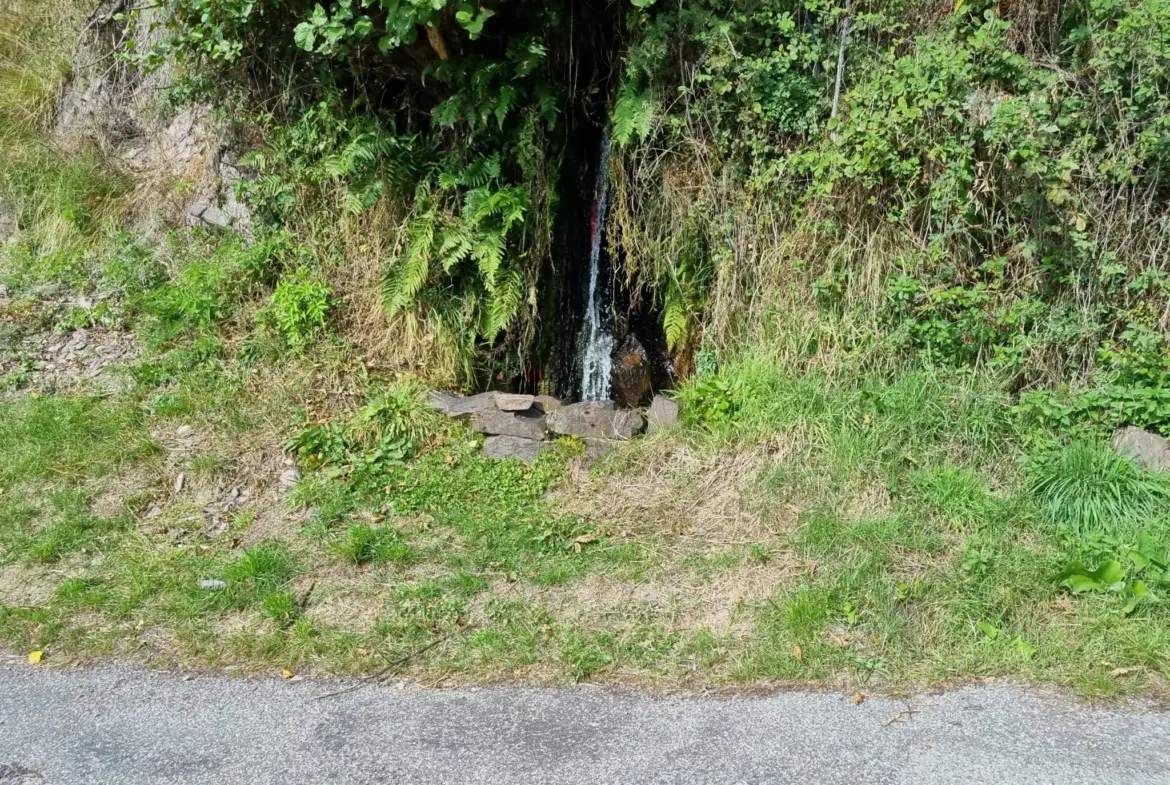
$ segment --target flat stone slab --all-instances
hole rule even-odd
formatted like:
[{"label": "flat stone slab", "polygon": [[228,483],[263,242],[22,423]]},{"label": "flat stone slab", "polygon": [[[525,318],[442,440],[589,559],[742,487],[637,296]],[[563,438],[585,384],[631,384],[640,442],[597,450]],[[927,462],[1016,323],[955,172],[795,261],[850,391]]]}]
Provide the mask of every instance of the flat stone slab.
[{"label": "flat stone slab", "polygon": [[532,408],[535,401],[535,396],[529,395],[498,393],[495,397],[495,404],[498,409],[503,411],[514,412],[525,411]]},{"label": "flat stone slab", "polygon": [[527,462],[535,460],[548,446],[547,442],[538,441],[520,437],[502,436],[489,436],[485,441],[482,450],[483,457],[499,459],[516,459]]},{"label": "flat stone slab", "polygon": [[583,402],[561,406],[547,417],[547,428],[553,432],[562,435],[573,435],[588,439],[629,439],[641,431],[644,425],[644,421],[641,415],[634,411],[618,408],[612,400],[602,402]]},{"label": "flat stone slab", "polygon": [[546,439],[546,419],[544,415],[537,414],[534,416],[492,409],[475,412],[473,419],[473,427],[482,433],[490,435],[509,436],[540,441]]},{"label": "flat stone slab", "polygon": [[678,424],[680,410],[679,404],[661,395],[655,395],[647,414],[647,433],[652,434],[657,431],[671,428]]},{"label": "flat stone slab", "polygon": [[494,392],[487,392],[467,397],[445,392],[432,392],[428,397],[429,405],[446,415],[455,418],[474,416],[477,412],[486,411],[498,411],[495,401],[498,393]]}]

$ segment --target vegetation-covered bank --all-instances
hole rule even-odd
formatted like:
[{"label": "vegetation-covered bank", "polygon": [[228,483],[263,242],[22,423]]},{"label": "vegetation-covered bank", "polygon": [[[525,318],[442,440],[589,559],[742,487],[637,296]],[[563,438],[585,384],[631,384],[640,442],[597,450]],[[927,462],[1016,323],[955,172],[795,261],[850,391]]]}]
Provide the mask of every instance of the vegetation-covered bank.
[{"label": "vegetation-covered bank", "polygon": [[[163,25],[116,61],[171,79],[146,109],[166,121],[194,105],[215,106],[237,150],[249,232],[177,226],[166,207],[200,186],[184,176],[148,179],[95,139],[53,133],[56,100],[90,8],[63,0],[21,0],[0,17],[0,423],[0,643],[59,662],[110,655],[168,665],[412,676],[424,682],[600,680],[662,687],[798,683],[902,689],[987,677],[1035,678],[1096,695],[1163,690],[1169,662],[1170,483],[1111,453],[1105,439],[1118,424],[1167,429],[1163,165],[1170,6],[1156,0],[1049,3],[802,2],[448,5],[168,2]],[[586,120],[613,123],[611,250],[627,290],[655,302],[678,370],[686,423],[585,466],[572,439],[529,466],[483,459],[476,434],[436,418],[422,403],[425,387],[526,379],[537,358],[571,128]]]}]

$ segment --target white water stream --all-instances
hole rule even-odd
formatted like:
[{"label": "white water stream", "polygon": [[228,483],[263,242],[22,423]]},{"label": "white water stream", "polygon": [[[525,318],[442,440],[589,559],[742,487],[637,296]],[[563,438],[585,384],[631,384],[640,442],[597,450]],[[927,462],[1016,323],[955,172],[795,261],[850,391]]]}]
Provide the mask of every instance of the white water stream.
[{"label": "white water stream", "polygon": [[583,327],[582,374],[581,378],[582,400],[596,401],[609,400],[612,365],[613,336],[603,323],[603,305],[599,296],[600,261],[608,201],[608,163],[610,144],[608,133],[603,133],[591,220],[590,271],[587,307]]}]

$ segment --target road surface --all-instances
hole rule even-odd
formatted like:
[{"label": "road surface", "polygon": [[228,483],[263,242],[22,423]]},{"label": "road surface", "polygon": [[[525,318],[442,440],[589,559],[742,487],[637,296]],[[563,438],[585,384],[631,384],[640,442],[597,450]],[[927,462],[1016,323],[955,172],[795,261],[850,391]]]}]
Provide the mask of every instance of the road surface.
[{"label": "road surface", "polygon": [[130,669],[59,671],[28,667],[0,668],[0,785],[339,785],[381,783],[400,785],[604,785],[761,785],[765,783],[934,785],[944,783],[1170,785],[1170,714],[1147,710],[1095,710],[1047,693],[1002,684],[901,700],[870,698],[855,706],[848,695],[791,692],[735,700],[669,699],[589,687],[550,689],[502,688],[429,691],[373,687],[322,700],[312,698],[337,688],[336,683],[183,676]]}]

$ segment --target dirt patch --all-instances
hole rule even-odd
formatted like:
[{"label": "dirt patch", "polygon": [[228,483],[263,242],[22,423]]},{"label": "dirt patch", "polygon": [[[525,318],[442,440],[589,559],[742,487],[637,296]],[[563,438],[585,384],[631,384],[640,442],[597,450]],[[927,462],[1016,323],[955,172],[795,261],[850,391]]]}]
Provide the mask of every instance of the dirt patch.
[{"label": "dirt patch", "polygon": [[582,469],[575,470],[567,487],[550,496],[549,502],[616,532],[639,537],[665,537],[682,552],[691,553],[766,542],[793,529],[798,510],[766,508],[760,502],[758,487],[761,472],[787,459],[788,451],[781,445],[766,445],[747,450],[705,456],[684,445],[663,441],[651,444],[633,456],[619,475],[591,476]]},{"label": "dirt patch", "polygon": [[322,570],[317,570],[299,578],[293,591],[299,597],[312,590],[305,612],[305,616],[328,627],[358,634],[368,633],[379,619],[394,577],[377,568],[365,569],[348,565]]},{"label": "dirt patch", "polygon": [[[0,352],[0,378],[8,389],[20,394],[110,395],[123,391],[132,385],[132,381],[124,371],[126,366],[134,362],[139,354],[139,344],[134,334],[103,324],[63,332],[55,329],[48,329],[25,334]],[[93,309],[95,303],[85,297],[65,306],[71,308]]]},{"label": "dirt patch", "polygon": [[707,575],[672,563],[644,580],[624,580],[607,575],[593,575],[579,581],[551,587],[523,585],[514,596],[511,588],[501,587],[500,591],[547,610],[559,620],[596,628],[607,628],[639,622],[668,629],[689,631],[707,629],[714,633],[742,635],[750,633],[753,624],[752,610],[790,582],[805,569],[799,560],[787,554],[762,564],[745,564]]},{"label": "dirt patch", "polygon": [[0,606],[19,607],[39,606],[48,603],[62,580],[62,576],[52,569],[41,567],[33,567],[15,564],[0,567]]}]

